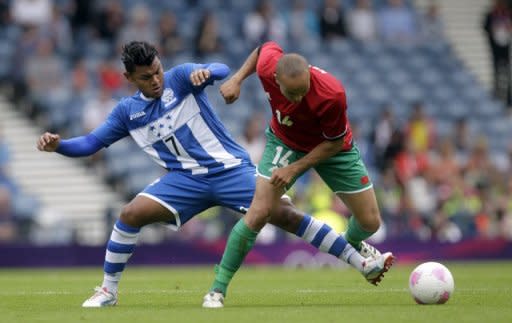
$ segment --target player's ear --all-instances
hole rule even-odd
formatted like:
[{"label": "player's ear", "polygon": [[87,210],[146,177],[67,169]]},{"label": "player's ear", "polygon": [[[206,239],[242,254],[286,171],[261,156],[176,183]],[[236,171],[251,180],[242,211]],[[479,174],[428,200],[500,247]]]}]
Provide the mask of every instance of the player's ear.
[{"label": "player's ear", "polygon": [[132,83],[133,83],[133,79],[131,74],[128,72],[124,72],[123,74],[128,81]]}]

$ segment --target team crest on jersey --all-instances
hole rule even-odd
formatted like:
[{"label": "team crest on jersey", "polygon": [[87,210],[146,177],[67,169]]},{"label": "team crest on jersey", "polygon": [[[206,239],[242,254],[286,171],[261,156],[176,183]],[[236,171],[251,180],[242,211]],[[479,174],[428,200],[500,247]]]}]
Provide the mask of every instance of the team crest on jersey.
[{"label": "team crest on jersey", "polygon": [[168,88],[164,89],[161,99],[163,103],[167,106],[175,101],[176,99],[174,95],[174,93],[171,88]]}]

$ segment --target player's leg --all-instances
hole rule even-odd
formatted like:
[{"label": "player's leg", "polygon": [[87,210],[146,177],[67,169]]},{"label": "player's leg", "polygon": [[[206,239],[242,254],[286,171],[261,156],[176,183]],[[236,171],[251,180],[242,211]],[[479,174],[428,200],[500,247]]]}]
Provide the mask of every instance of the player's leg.
[{"label": "player's leg", "polygon": [[166,222],[174,218],[172,213],[166,208],[155,201],[144,196],[138,195],[128,204],[123,209],[119,218],[115,224],[106,248],[104,267],[104,279],[101,287],[96,289],[94,295],[83,303],[82,307],[98,307],[111,306],[117,304],[117,295],[118,285],[125,267],[135,248],[141,227],[149,223],[162,222]]},{"label": "player's leg", "polygon": [[347,241],[352,245],[365,257],[371,256],[376,257],[380,256],[380,252],[376,249],[363,241],[376,232],[380,226],[381,221],[379,211],[372,184],[365,166],[356,145],[350,151],[342,152],[324,161],[315,167],[316,170],[326,184],[330,187],[352,212],[347,231],[344,236]]},{"label": "player's leg", "polygon": [[280,202],[279,207],[274,210],[272,214],[269,222],[284,230],[301,238],[322,252],[328,253],[352,266],[358,271],[363,272],[363,265],[366,257],[361,256],[354,247],[347,242],[345,238],[334,230],[330,225],[311,216],[299,210],[291,203],[290,199],[282,198]]},{"label": "player's leg", "polygon": [[332,254],[350,263],[362,272],[364,268],[364,259],[338,234],[329,226],[295,209],[289,200],[280,198],[283,192],[268,182],[273,168],[283,165],[276,165],[276,161],[281,161],[283,156],[288,156],[290,163],[299,155],[271,136],[267,133],[268,140],[262,160],[258,166],[259,175],[254,193],[254,177],[253,170],[249,167],[241,167],[237,170],[230,171],[234,176],[225,175],[216,185],[215,192],[220,195],[218,203],[236,210],[244,210],[252,198],[253,199],[247,215],[236,224],[230,234],[226,248],[219,266],[216,266],[216,277],[210,291],[204,298],[203,306],[210,308],[222,307],[229,283],[253,245],[258,232],[268,221],[284,230],[299,236],[321,250]]},{"label": "player's leg", "polygon": [[[280,200],[278,206],[272,209],[269,222],[279,228],[295,235],[303,239],[318,249],[339,258],[352,265],[362,272],[362,264],[364,260],[344,238],[333,230],[330,226],[314,218],[295,208],[289,197],[283,195]],[[215,180],[213,192],[217,198],[217,202],[222,205],[238,211],[243,210],[247,210],[254,195],[255,184],[256,180],[254,167],[246,166],[231,170]],[[261,172],[260,177],[266,178],[268,174]]]},{"label": "player's leg", "polygon": [[351,211],[352,215],[349,220],[347,230],[344,237],[354,246],[359,250],[361,250],[369,255],[378,254],[377,250],[363,241],[368,238],[378,230],[381,224],[380,214],[374,191],[372,187],[364,191],[352,193],[344,193],[338,192],[337,195]]},{"label": "player's leg", "polygon": [[232,278],[243,262],[248,252],[252,249],[258,233],[268,221],[273,206],[279,203],[279,200],[282,193],[279,191],[265,179],[258,177],[254,197],[246,215],[236,223],[230,234],[220,264],[216,267],[215,280],[210,290],[216,291],[226,295],[228,286]]},{"label": "player's leg", "polygon": [[207,191],[202,186],[201,182],[197,181],[190,175],[174,172],[166,175],[148,186],[127,205],[123,209],[119,219],[114,226],[106,251],[104,266],[104,279],[101,287],[97,288],[95,294],[83,303],[83,307],[100,307],[114,305],[117,301],[117,290],[120,279],[127,262],[134,251],[140,230],[143,226],[153,223],[167,223],[174,228],[178,228],[193,216],[211,205],[200,201],[206,200],[200,193]]}]

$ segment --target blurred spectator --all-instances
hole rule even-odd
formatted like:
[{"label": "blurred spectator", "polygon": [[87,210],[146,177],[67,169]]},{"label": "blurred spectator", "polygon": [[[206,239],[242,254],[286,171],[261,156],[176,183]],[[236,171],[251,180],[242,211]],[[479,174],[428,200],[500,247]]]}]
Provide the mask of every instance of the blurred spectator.
[{"label": "blurred spectator", "polygon": [[484,23],[484,29],[486,33],[491,51],[494,71],[494,92],[495,96],[510,106],[512,102],[511,93],[511,81],[512,83],[510,60],[510,50],[512,39],[512,13],[508,7],[505,0],[495,0],[492,8],[485,14]]},{"label": "blurred spectator", "polygon": [[72,30],[72,35],[75,42],[83,40],[82,35],[87,33],[87,30],[91,23],[93,12],[93,7],[96,1],[86,0],[71,0],[68,5],[67,12],[69,16]]},{"label": "blurred spectator", "polygon": [[[396,174],[400,184],[404,188],[406,196],[409,200],[418,198],[422,195],[426,197],[429,190],[427,185],[430,185],[426,182],[427,172],[430,166],[429,154],[425,151],[418,150],[411,137],[404,137],[403,147],[394,158],[394,165]],[[414,208],[416,205],[412,205]]]},{"label": "blurred spectator", "polygon": [[[89,133],[105,121],[112,110],[118,103],[112,98],[112,92],[106,87],[100,87],[99,93],[90,96],[85,100],[82,112],[82,128],[85,133]],[[105,153],[104,150],[101,150],[86,159],[88,165],[97,167],[99,171],[103,171],[101,163]]]},{"label": "blurred spectator", "polygon": [[185,43],[178,31],[176,17],[171,11],[166,11],[161,14],[158,25],[158,31],[160,39],[160,49],[159,51],[163,57],[171,57],[176,54],[182,52],[185,48]]},{"label": "blurred spectator", "polygon": [[370,0],[357,0],[354,8],[349,12],[348,19],[348,29],[350,33],[351,38],[361,41],[372,41],[377,38],[376,27],[376,21],[375,14],[371,6]]},{"label": "blurred spectator", "polygon": [[12,205],[12,196],[10,191],[4,186],[0,186],[0,243],[11,242],[15,240],[17,236],[17,233],[15,220]]},{"label": "blurred spectator", "polygon": [[119,62],[116,60],[111,59],[103,61],[99,64],[98,70],[99,82],[100,80],[99,87],[101,88],[105,88],[111,92],[114,93],[121,90],[124,81],[121,70],[118,67]]},{"label": "blurred spectator", "polygon": [[499,233],[501,237],[508,240],[512,240],[512,202],[509,197],[512,196],[512,176],[508,174],[507,181],[503,194],[502,194],[498,205],[497,214],[497,222],[499,229]]},{"label": "blurred spectator", "polygon": [[78,59],[74,64],[71,71],[71,79],[72,89],[75,96],[80,94],[80,93],[89,91],[91,86],[89,77],[89,73],[87,69],[85,61],[82,59]]},{"label": "blurred spectator", "polygon": [[158,42],[158,35],[156,29],[156,27],[152,25],[151,16],[150,12],[147,6],[143,4],[138,3],[130,9],[130,18],[127,24],[121,29],[118,41],[119,48],[123,45],[131,41],[136,40],[143,40],[150,43],[157,44]]},{"label": "blurred spectator", "polygon": [[54,6],[52,10],[52,15],[50,21],[46,24],[42,26],[42,34],[46,37],[50,38],[55,45],[56,52],[61,55],[67,55],[71,54],[73,43],[71,27],[67,18],[62,14],[61,10],[58,6]]},{"label": "blurred spectator", "polygon": [[385,155],[391,142],[392,136],[394,131],[396,127],[394,119],[393,113],[390,107],[387,104],[383,106],[381,115],[377,121],[375,126],[371,135],[371,142],[373,146],[375,153],[375,164],[377,168],[381,171],[387,167]]},{"label": "blurred spectator", "polygon": [[222,49],[222,41],[219,34],[218,26],[218,22],[216,16],[212,12],[206,11],[202,16],[196,29],[197,32],[195,36],[194,43],[194,53],[196,57],[201,58],[209,54],[219,53]]},{"label": "blurred spectator", "polygon": [[431,175],[434,182],[440,186],[446,185],[446,189],[452,189],[457,186],[461,180],[461,170],[462,166],[455,153],[455,148],[452,137],[446,137],[439,141],[438,146],[433,155],[432,162],[429,172]]},{"label": "blurred spectator", "polygon": [[324,41],[329,41],[335,39],[343,38],[347,36],[346,24],[345,19],[344,12],[342,8],[341,3],[337,0],[325,0],[319,14],[320,26],[320,32],[321,36]]},{"label": "blurred spectator", "polygon": [[410,42],[416,39],[417,35],[417,27],[415,21],[414,13],[411,8],[407,7],[403,0],[388,0],[386,5],[378,11],[377,16],[378,30],[382,39],[389,42]]},{"label": "blurred spectator", "polygon": [[480,136],[474,140],[468,160],[463,169],[464,179],[469,186],[476,187],[479,185],[487,185],[490,183],[499,183],[501,177],[496,167],[493,163],[489,155],[489,149],[486,137]]},{"label": "blurred spectator", "polygon": [[262,43],[269,40],[277,41],[281,44],[285,43],[286,37],[286,26],[282,18],[274,12],[271,1],[267,0],[259,0],[255,9],[247,15],[244,21],[243,29],[245,38],[249,46],[254,47],[258,46]]},{"label": "blurred spectator", "polygon": [[315,12],[309,8],[305,0],[294,0],[290,10],[286,18],[289,31],[290,38],[293,44],[298,44],[302,42],[306,42],[310,39],[318,39],[319,35],[319,23]]},{"label": "blurred spectator", "polygon": [[424,153],[430,148],[431,148],[435,140],[435,130],[434,121],[426,116],[424,112],[424,107],[422,102],[415,102],[412,107],[413,111],[406,125],[405,132],[407,138],[410,139],[410,143],[415,147],[412,148],[420,153]]},{"label": "blurred spectator", "polygon": [[444,23],[439,13],[439,7],[437,3],[433,0],[431,0],[424,13],[422,14],[420,24],[421,34],[423,41],[430,42],[435,42],[444,39],[444,30],[445,28]]},{"label": "blurred spectator", "polygon": [[49,23],[52,15],[53,1],[49,0],[16,0],[11,2],[11,16],[14,22],[22,26],[28,27],[29,26],[40,26]]},{"label": "blurred spectator", "polygon": [[94,25],[100,38],[109,42],[110,43],[116,43],[119,33],[123,26],[125,20],[124,16],[122,3],[118,0],[108,0],[103,2],[101,6],[98,10]]},{"label": "blurred spectator", "polygon": [[9,24],[10,20],[9,5],[9,1],[7,0],[0,0],[0,27],[4,28]]},{"label": "blurred spectator", "polygon": [[27,57],[26,62],[26,79],[31,96],[36,106],[36,111],[45,111],[51,107],[52,98],[57,96],[64,91],[64,83],[66,79],[66,74],[62,60],[56,55],[53,42],[47,38],[38,39],[35,55]]},{"label": "blurred spectator", "polygon": [[472,141],[467,119],[465,118],[459,118],[455,123],[455,127],[453,137],[455,147],[456,151],[457,157],[460,163],[464,164],[468,157],[470,149],[470,144]]},{"label": "blurred spectator", "polygon": [[243,135],[236,139],[238,143],[247,150],[253,163],[256,164],[260,161],[264,150],[265,144],[264,130],[265,128],[265,121],[264,117],[260,114],[255,114],[250,117],[246,120],[244,129],[242,134]]},{"label": "blurred spectator", "polygon": [[388,234],[392,237],[398,237],[408,230],[406,229],[407,223],[403,210],[404,205],[403,190],[397,181],[397,178],[393,167],[387,167],[380,172],[380,179],[375,188],[376,195],[378,200],[382,216],[388,228]]},{"label": "blurred spectator", "polygon": [[0,128],[0,180],[4,181],[3,180],[3,179],[8,177],[8,169],[11,156],[10,154],[10,150],[8,144],[5,142],[3,137],[2,128]]},{"label": "blurred spectator", "polygon": [[406,187],[409,181],[419,176],[423,176],[428,169],[429,165],[429,158],[427,152],[417,150],[417,145],[414,144],[412,138],[404,137],[401,148],[395,156],[394,159],[394,166],[396,174],[400,184]]},{"label": "blurred spectator", "polygon": [[101,87],[98,94],[90,97],[88,101],[86,101],[83,110],[83,115],[82,119],[84,132],[88,133],[94,129],[98,126],[105,120],[112,109],[116,106],[117,102],[112,98],[112,94],[110,90],[105,87]]}]

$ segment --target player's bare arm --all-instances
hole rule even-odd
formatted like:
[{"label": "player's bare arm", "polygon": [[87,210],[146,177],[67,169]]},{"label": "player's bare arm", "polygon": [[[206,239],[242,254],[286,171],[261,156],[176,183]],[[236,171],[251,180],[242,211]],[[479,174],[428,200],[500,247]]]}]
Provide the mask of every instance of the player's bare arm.
[{"label": "player's bare arm", "polygon": [[270,183],[278,187],[284,187],[290,183],[294,177],[311,168],[320,162],[329,158],[340,152],[344,140],[343,137],[335,140],[326,140],[321,143],[302,158],[294,162],[287,166],[280,168],[276,168],[272,173]]},{"label": "player's bare arm", "polygon": [[47,132],[40,136],[40,137],[37,143],[37,146],[38,150],[42,151],[53,152],[57,149],[60,143],[60,137],[58,134],[54,134],[49,132]]},{"label": "player's bare arm", "polygon": [[259,46],[250,54],[244,63],[238,71],[228,80],[220,86],[220,92],[224,99],[227,104],[231,104],[237,100],[240,94],[241,86],[244,80],[249,76],[256,72],[256,68],[257,62],[259,55]]},{"label": "player's bare arm", "polygon": [[210,78],[211,74],[210,70],[206,69],[198,69],[193,71],[190,75],[190,79],[191,83],[195,86],[199,86],[206,82],[209,78]]}]

